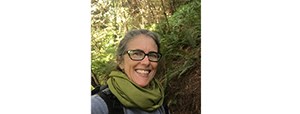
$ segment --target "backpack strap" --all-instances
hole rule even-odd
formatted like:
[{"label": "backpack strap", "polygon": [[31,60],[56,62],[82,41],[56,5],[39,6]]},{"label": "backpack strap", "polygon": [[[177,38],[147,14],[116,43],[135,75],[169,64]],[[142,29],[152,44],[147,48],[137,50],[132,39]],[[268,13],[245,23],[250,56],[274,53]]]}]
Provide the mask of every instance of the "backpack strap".
[{"label": "backpack strap", "polygon": [[[124,114],[123,107],[124,107],[119,101],[115,95],[114,96],[110,90],[109,91],[108,85],[102,85],[104,86],[100,86],[94,87],[96,88],[92,91],[92,95],[97,94],[104,100],[108,108],[109,114]],[[163,107],[166,114],[170,114],[168,106],[167,106],[164,102],[162,107]]]},{"label": "backpack strap", "polygon": [[165,112],[165,114],[170,114],[169,109],[167,105],[168,104],[163,103],[163,107]]},{"label": "backpack strap", "polygon": [[99,93],[98,91],[98,95],[106,102],[109,112],[109,114],[124,114],[123,107],[123,106],[116,97],[112,94],[107,85],[105,87],[101,88],[102,90],[101,89]]}]

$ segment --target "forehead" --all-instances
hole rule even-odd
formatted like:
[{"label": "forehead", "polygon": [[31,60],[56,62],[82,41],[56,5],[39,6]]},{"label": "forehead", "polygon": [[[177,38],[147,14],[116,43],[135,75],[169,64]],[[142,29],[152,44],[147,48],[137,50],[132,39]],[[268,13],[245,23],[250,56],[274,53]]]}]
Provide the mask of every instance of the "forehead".
[{"label": "forehead", "polygon": [[128,50],[136,49],[140,49],[146,51],[157,51],[157,46],[155,42],[151,37],[144,35],[139,35],[137,36],[136,36],[128,42],[127,47]]}]

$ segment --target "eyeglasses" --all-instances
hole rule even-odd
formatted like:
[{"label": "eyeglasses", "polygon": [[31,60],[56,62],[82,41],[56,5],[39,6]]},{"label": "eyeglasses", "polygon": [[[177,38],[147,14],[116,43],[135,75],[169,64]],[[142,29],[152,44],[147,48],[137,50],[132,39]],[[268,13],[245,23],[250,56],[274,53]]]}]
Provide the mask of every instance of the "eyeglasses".
[{"label": "eyeglasses", "polygon": [[158,62],[161,58],[162,55],[161,54],[157,52],[151,51],[147,54],[143,51],[141,50],[128,50],[127,53],[131,60],[138,61],[140,61],[144,59],[146,55],[147,56],[148,56],[149,61],[154,62]]}]

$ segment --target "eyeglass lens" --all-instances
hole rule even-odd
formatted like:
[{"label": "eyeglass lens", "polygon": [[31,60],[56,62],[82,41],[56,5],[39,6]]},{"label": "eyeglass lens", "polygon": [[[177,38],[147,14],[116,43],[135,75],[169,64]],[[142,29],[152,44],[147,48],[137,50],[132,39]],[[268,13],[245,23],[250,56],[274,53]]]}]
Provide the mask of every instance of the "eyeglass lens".
[{"label": "eyeglass lens", "polygon": [[151,52],[148,53],[148,54],[145,54],[145,52],[141,50],[131,50],[127,51],[127,52],[129,56],[132,60],[136,60],[139,61],[144,59],[146,55],[148,56],[149,61],[151,61],[155,62],[159,61],[159,60],[161,56],[161,54],[156,52],[151,51]]}]

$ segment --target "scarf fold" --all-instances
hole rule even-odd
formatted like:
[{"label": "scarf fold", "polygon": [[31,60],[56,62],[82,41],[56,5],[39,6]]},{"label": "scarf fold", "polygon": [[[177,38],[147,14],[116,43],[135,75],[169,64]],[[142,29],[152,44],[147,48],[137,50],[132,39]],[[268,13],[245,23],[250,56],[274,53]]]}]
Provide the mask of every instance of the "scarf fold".
[{"label": "scarf fold", "polygon": [[155,79],[154,79],[150,82],[148,87],[144,88],[139,86],[133,82],[129,80],[127,76],[123,73],[119,71],[112,71],[107,82],[108,86],[110,90],[118,99],[125,107],[132,108],[138,108],[147,111],[153,111],[161,106],[162,106],[164,99],[164,91],[162,87],[159,82]]}]

